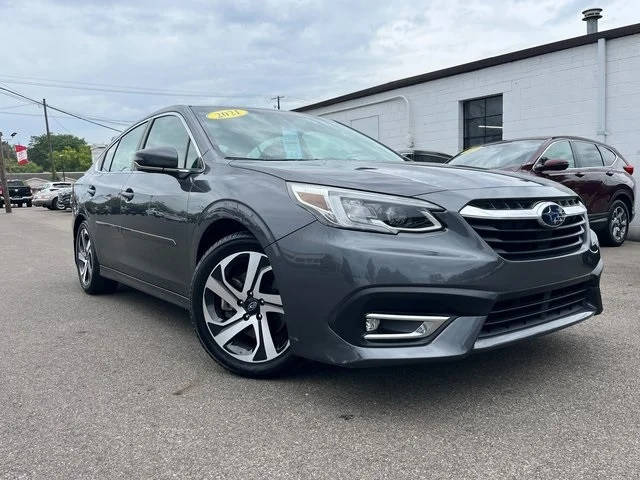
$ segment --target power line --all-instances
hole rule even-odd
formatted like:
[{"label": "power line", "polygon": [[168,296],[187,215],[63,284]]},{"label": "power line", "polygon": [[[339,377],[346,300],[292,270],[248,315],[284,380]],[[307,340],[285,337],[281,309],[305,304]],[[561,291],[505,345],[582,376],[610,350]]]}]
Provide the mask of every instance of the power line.
[{"label": "power line", "polygon": [[0,107],[0,110],[10,109],[17,108],[25,106],[28,106],[33,105],[29,102],[26,102],[22,103],[13,105]]},{"label": "power line", "polygon": [[[0,111],[0,115],[7,115],[28,116],[39,117],[43,114],[37,113],[13,112]],[[134,122],[127,121],[121,121],[102,119],[97,119],[106,123],[128,125]],[[69,118],[67,117],[50,115],[49,118]],[[88,117],[86,118],[96,119],[95,117]],[[48,108],[52,108],[49,105]]]},{"label": "power line", "polygon": [[[95,121],[82,116],[64,110],[50,105],[46,105],[50,109],[90,123],[118,132],[122,131],[112,127]],[[0,90],[8,92],[14,95],[30,101],[34,103],[42,106],[44,104],[39,101],[26,96],[22,94],[12,90],[5,87],[0,86]]]},{"label": "power line", "polygon": [[95,84],[96,86],[82,86],[92,84],[87,84],[72,82],[64,82],[70,84],[66,85],[61,84],[61,81],[30,81],[6,79],[4,74],[1,82],[11,84],[26,85],[66,89],[95,91],[111,93],[119,93],[158,96],[184,97],[203,98],[259,98],[264,96],[264,94],[242,94],[224,95],[200,92],[185,92],[156,89],[150,89],[142,87],[108,86],[98,86],[101,84]]}]

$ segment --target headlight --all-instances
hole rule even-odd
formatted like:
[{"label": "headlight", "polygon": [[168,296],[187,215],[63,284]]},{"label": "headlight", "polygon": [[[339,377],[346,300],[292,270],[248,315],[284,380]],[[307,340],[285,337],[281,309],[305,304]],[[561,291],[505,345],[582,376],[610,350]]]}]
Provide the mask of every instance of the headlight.
[{"label": "headlight", "polygon": [[288,187],[293,198],[302,206],[311,212],[322,222],[329,225],[343,228],[363,230],[395,234],[399,232],[425,232],[443,229],[439,221],[430,212],[434,210],[444,210],[440,207],[422,200],[381,194],[376,194],[325,186],[308,184],[288,183]]}]

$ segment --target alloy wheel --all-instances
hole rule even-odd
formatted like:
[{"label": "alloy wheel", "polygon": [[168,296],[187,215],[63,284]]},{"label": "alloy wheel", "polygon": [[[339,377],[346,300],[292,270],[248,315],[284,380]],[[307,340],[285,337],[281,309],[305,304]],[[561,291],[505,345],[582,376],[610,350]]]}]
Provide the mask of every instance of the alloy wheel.
[{"label": "alloy wheel", "polygon": [[79,233],[76,245],[76,262],[80,279],[83,285],[86,286],[90,284],[93,271],[93,259],[91,245],[91,240],[87,231],[86,228],[82,228]]},{"label": "alloy wheel", "polygon": [[239,360],[250,363],[260,363],[272,360],[282,355],[289,347],[288,333],[286,327],[282,302],[268,257],[262,253],[254,251],[241,251],[227,256],[214,267],[207,278],[202,298],[203,313],[209,331],[215,343],[228,354]]},{"label": "alloy wheel", "polygon": [[628,224],[627,214],[625,209],[621,205],[617,205],[612,214],[611,225],[611,233],[613,237],[618,243],[622,242],[625,238],[627,232]]}]

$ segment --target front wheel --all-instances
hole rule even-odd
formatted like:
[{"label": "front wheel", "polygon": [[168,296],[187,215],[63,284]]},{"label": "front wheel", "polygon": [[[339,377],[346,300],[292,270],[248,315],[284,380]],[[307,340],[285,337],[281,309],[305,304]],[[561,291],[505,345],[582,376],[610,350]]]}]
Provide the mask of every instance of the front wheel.
[{"label": "front wheel", "polygon": [[263,252],[255,238],[246,233],[235,233],[220,240],[209,249],[198,263],[191,286],[191,315],[198,337],[208,354],[224,367],[237,374],[253,377],[269,377],[282,373],[296,362],[291,352],[283,305],[269,259]]},{"label": "front wheel", "polygon": [[629,224],[629,213],[626,204],[620,200],[615,200],[611,206],[608,217],[607,228],[604,237],[604,244],[610,246],[617,247],[623,244],[628,234]]}]

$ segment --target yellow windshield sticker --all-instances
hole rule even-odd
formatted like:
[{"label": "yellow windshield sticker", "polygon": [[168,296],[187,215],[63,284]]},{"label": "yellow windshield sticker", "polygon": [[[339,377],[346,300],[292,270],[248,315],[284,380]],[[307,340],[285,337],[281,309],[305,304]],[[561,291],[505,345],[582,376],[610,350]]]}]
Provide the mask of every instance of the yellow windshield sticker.
[{"label": "yellow windshield sticker", "polygon": [[465,154],[473,152],[483,147],[479,146],[473,146],[475,147],[471,147],[466,150],[463,151],[462,154]]},{"label": "yellow windshield sticker", "polygon": [[247,115],[248,112],[246,110],[238,109],[228,109],[226,110],[220,110],[208,113],[206,117],[213,120],[228,119],[235,118]]}]

